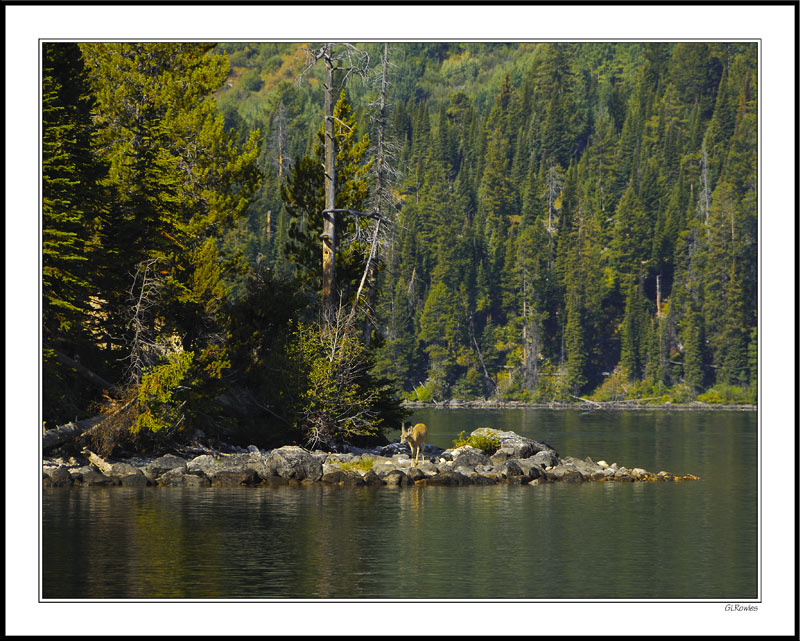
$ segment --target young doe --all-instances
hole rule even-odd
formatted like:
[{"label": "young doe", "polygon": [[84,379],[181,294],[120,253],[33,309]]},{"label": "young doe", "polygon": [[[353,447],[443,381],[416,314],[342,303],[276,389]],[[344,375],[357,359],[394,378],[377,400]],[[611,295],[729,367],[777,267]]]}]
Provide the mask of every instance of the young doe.
[{"label": "young doe", "polygon": [[418,423],[408,430],[405,429],[405,423],[402,423],[400,443],[408,443],[410,448],[414,466],[417,466],[417,460],[421,451],[424,463],[424,448],[427,435],[427,426],[422,423]]}]

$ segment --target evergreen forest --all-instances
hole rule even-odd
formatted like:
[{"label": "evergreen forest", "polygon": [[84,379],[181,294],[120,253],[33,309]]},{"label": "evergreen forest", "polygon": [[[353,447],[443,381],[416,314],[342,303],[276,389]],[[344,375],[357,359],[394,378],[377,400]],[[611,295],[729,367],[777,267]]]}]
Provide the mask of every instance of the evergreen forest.
[{"label": "evergreen forest", "polygon": [[[380,438],[383,428],[397,427],[407,413],[401,401],[513,400],[531,403],[756,403],[758,379],[758,44],[743,42],[335,43],[42,43],[42,49],[42,418],[45,428],[100,414],[106,418],[89,435],[97,451],[154,449],[174,440],[206,437],[262,446],[290,443],[315,445]],[[323,269],[323,243],[336,228],[331,282]]]}]

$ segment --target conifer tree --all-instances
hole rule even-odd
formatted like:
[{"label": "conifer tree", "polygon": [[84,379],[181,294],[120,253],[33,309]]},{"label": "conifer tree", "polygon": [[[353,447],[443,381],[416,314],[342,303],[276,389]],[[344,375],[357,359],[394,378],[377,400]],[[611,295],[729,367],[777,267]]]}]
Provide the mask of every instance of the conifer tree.
[{"label": "conifer tree", "polygon": [[96,292],[92,261],[92,234],[105,209],[104,193],[99,184],[107,169],[92,150],[96,128],[90,116],[94,101],[78,45],[71,43],[43,43],[42,50],[42,267],[43,413],[45,422],[54,422],[80,413],[87,402],[100,391],[77,377],[73,368],[64,362],[64,357],[78,360],[104,374],[89,328],[91,304],[90,297]]},{"label": "conifer tree", "polygon": [[[176,350],[194,354],[193,367],[174,403],[187,403],[186,421],[200,420],[215,397],[214,391],[229,363],[224,342],[225,331],[219,311],[230,287],[224,280],[234,266],[220,255],[216,243],[223,229],[232,225],[245,211],[258,181],[256,166],[258,132],[252,132],[245,146],[239,147],[236,135],[225,131],[223,117],[216,109],[213,95],[223,83],[229,69],[225,57],[210,53],[211,43],[82,43],[81,48],[97,100],[94,120],[99,128],[98,148],[110,167],[107,185],[114,205],[98,231],[97,272],[103,276],[99,283],[102,337],[112,349],[108,360],[124,363],[125,352],[130,350],[137,312],[128,299],[134,294],[129,277],[143,264],[153,265],[159,282],[159,302],[146,321],[153,346],[164,353]],[[128,364],[137,355],[129,351]]]},{"label": "conifer tree", "polygon": [[[289,241],[286,250],[289,257],[298,267],[300,276],[312,291],[319,291],[322,285],[319,240],[323,225],[324,196],[323,155],[323,131],[319,129],[314,155],[296,159],[293,167],[288,173],[281,191],[284,204],[290,216]],[[372,163],[365,158],[369,144],[368,134],[357,137],[357,124],[344,89],[334,107],[334,135],[336,139],[335,169],[337,178],[335,208],[365,211],[368,199],[368,174]],[[346,300],[355,293],[367,247],[365,235],[359,231],[367,224],[359,219],[342,214],[336,214],[340,248],[336,257],[337,282]]]}]

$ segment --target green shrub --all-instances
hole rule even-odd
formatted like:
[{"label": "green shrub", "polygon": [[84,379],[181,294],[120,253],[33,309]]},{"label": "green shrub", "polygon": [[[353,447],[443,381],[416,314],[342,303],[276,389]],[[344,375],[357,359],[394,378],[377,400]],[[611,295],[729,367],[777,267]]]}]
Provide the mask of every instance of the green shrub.
[{"label": "green shrub", "polygon": [[478,435],[472,434],[467,436],[465,431],[461,431],[453,442],[453,447],[456,448],[467,445],[483,451],[488,455],[492,455],[499,449],[500,445],[499,439],[491,435]]},{"label": "green shrub", "polygon": [[432,402],[433,398],[433,386],[431,382],[429,382],[424,385],[421,385],[414,390],[414,395],[416,396],[416,400],[420,402],[426,402],[424,403]]},{"label": "green shrub", "polygon": [[755,393],[755,389],[753,386],[743,387],[720,383],[696,397],[698,401],[709,404],[750,404],[756,402]]},{"label": "green shrub", "polygon": [[366,472],[373,468],[374,464],[374,459],[365,456],[365,457],[349,462],[341,463],[339,467],[343,470],[351,470],[355,469]]},{"label": "green shrub", "polygon": [[251,92],[256,92],[261,89],[263,82],[257,69],[252,69],[243,74],[241,81],[244,88]]}]

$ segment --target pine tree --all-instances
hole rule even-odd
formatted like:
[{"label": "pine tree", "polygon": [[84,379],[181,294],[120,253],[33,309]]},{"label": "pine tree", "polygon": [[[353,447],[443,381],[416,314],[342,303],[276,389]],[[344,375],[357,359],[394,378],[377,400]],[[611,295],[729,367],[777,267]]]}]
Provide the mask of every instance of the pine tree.
[{"label": "pine tree", "polygon": [[130,364],[138,358],[131,350],[131,335],[141,318],[129,298],[136,295],[129,276],[146,264],[155,270],[159,299],[145,323],[155,354],[181,350],[194,353],[194,366],[174,403],[186,403],[186,421],[198,423],[213,404],[223,371],[230,365],[224,342],[224,319],[220,318],[221,306],[230,286],[224,280],[233,275],[234,264],[218,253],[217,238],[243,214],[259,181],[256,165],[258,132],[253,132],[241,148],[234,133],[226,132],[223,117],[216,109],[213,95],[222,85],[229,69],[225,57],[208,53],[213,45],[200,43],[82,43],[81,48],[97,100],[95,121],[100,130],[97,146],[110,168],[106,186],[111,191],[113,207],[101,224],[95,240],[98,248],[96,269],[100,275],[100,329],[110,349],[109,360]]},{"label": "pine tree", "polygon": [[92,151],[92,140],[96,130],[91,119],[92,100],[87,77],[77,45],[66,43],[45,43],[43,50],[42,194],[43,198],[43,331],[46,341],[62,341],[69,334],[78,335],[82,318],[87,310],[91,291],[90,268],[87,256],[91,230],[103,207],[98,182],[102,177],[105,168]]},{"label": "pine tree", "polygon": [[[319,237],[322,232],[324,203],[324,179],[322,158],[324,151],[322,130],[319,130],[314,155],[296,159],[281,189],[282,199],[290,216],[289,241],[285,251],[298,268],[299,274],[311,291],[321,290],[321,266]],[[346,94],[343,90],[334,108],[334,135],[336,139],[335,169],[337,186],[335,203],[336,208],[364,211],[368,200],[368,178],[371,162],[365,159],[369,143],[368,135],[357,138],[357,124]],[[338,285],[346,301],[355,293],[368,246],[362,230],[366,222],[345,214],[336,214],[339,243],[336,268]]]},{"label": "pine tree", "polygon": [[107,169],[92,151],[96,128],[91,118],[93,100],[86,71],[77,45],[70,43],[44,43],[42,52],[42,263],[43,415],[45,422],[56,422],[82,413],[85,406],[100,390],[87,386],[63,360],[63,355],[80,360],[86,366],[103,372],[89,328],[91,296],[96,293],[93,274],[91,236],[105,206],[103,189],[99,185]]}]

